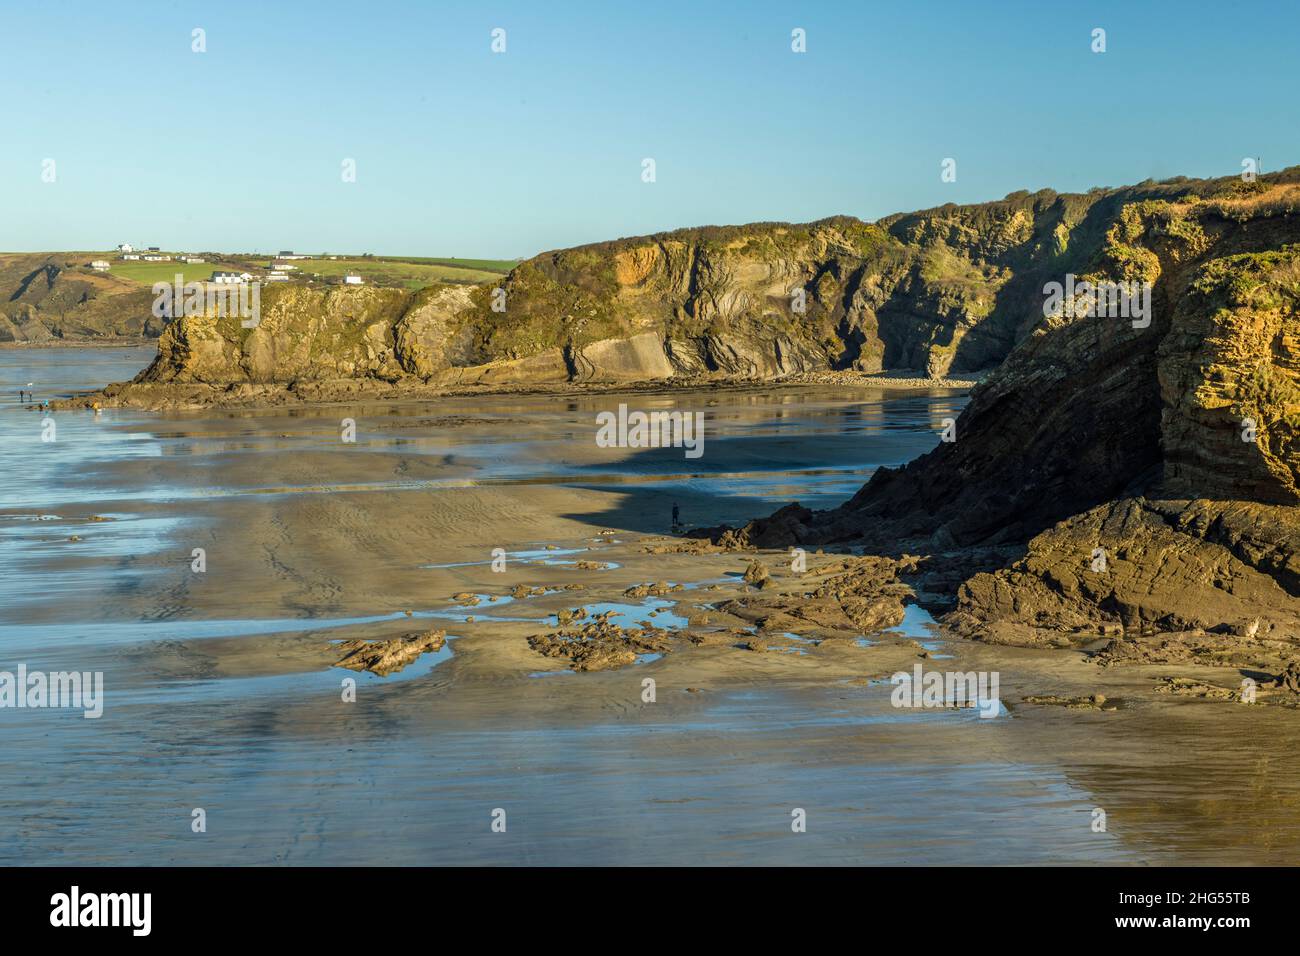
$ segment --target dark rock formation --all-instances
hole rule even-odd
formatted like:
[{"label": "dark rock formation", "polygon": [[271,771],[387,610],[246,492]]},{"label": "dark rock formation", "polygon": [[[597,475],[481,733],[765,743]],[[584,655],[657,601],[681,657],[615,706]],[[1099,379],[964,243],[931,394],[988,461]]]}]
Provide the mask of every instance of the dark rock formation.
[{"label": "dark rock formation", "polygon": [[[821,513],[791,505],[742,529],[712,529],[713,541],[733,547],[856,542],[885,554],[917,549],[948,574],[941,584],[922,573],[918,585],[952,608],[949,623],[986,637],[992,624],[1004,625],[1002,639],[1017,628],[1091,633],[1111,623],[1141,632],[1205,628],[1244,634],[1252,628],[1300,640],[1300,244],[1300,193],[1289,173],[1268,181],[1133,203],[1119,210],[1084,277],[1097,281],[1152,283],[1150,323],[1073,308],[1051,317],[1029,316],[1031,332],[977,389],[955,425],[955,439],[899,469],[881,469],[844,507]],[[953,593],[951,568],[964,565],[968,579]]]}]

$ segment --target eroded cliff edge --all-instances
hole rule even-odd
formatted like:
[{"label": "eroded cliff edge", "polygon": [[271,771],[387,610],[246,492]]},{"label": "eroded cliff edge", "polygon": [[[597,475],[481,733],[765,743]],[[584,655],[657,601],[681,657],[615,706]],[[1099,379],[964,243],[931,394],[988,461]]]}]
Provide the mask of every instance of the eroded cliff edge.
[{"label": "eroded cliff edge", "polygon": [[[819,370],[906,371],[933,377],[995,368],[1042,323],[1042,286],[1066,273],[1085,274],[1103,267],[1116,250],[1108,238],[1142,204],[1229,201],[1242,184],[1237,180],[1177,180],[1079,194],[1017,193],[995,202],[938,208],[868,223],[845,216],[802,225],[775,223],[695,228],[544,253],[518,265],[499,285],[420,289],[267,287],[257,328],[244,328],[238,318],[197,315],[176,320],[162,333],[157,360],[128,387],[108,390],[111,403],[213,402],[285,388],[318,398],[326,382],[378,382],[451,387],[621,383],[690,379],[769,380]],[[1268,179],[1274,187],[1295,178],[1287,172]]]},{"label": "eroded cliff edge", "polygon": [[985,641],[1085,643],[1111,632],[1140,640],[1108,648],[1115,659],[1176,660],[1193,646],[1215,661],[1259,644],[1294,649],[1300,638],[1300,191],[1286,176],[1223,197],[1184,196],[1126,204],[1086,274],[1094,280],[1151,282],[1151,324],[1089,314],[1085,307],[1040,320],[1000,367],[975,389],[955,428],[955,438],[899,469],[881,469],[845,506],[818,513],[793,505],[741,529],[713,529],[714,541],[734,547],[848,544],[905,559],[918,595],[951,625]]},{"label": "eroded cliff edge", "polygon": [[155,338],[162,332],[165,323],[151,315],[152,294],[148,288],[107,273],[90,272],[81,268],[94,254],[9,254],[0,254],[0,344],[17,343],[41,345],[59,342],[98,343]]}]

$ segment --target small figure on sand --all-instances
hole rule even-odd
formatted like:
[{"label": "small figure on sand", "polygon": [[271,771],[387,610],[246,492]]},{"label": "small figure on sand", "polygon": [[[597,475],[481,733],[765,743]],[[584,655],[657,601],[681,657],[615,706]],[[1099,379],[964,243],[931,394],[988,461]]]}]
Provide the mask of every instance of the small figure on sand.
[{"label": "small figure on sand", "polygon": [[674,503],[672,507],[672,530],[675,534],[680,531],[680,515],[678,503]]}]

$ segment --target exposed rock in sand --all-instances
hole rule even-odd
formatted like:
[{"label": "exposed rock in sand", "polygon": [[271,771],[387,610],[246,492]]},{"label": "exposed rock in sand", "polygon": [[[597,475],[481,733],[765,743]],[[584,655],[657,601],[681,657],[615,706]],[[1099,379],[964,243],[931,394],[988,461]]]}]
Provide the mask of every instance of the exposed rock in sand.
[{"label": "exposed rock in sand", "polygon": [[898,563],[892,559],[870,556],[846,560],[849,569],[836,574],[809,592],[746,596],[719,604],[718,611],[752,622],[764,630],[795,630],[810,627],[852,631],[865,634],[896,626],[902,622],[905,613],[904,600],[912,595],[911,588],[897,579]]},{"label": "exposed rock in sand", "polygon": [[515,586],[510,593],[513,598],[520,599],[542,596],[552,592],[563,591],[574,591],[585,590],[586,585],[581,583],[572,583],[561,586],[531,586],[520,584]]},{"label": "exposed rock in sand", "polygon": [[555,633],[534,635],[528,638],[529,646],[544,657],[568,660],[570,669],[577,671],[597,671],[617,668],[634,663],[638,655],[649,653],[664,653],[671,650],[673,642],[667,631],[652,627],[639,627],[625,628],[611,623],[607,612],[581,628],[565,628]]},{"label": "exposed rock in sand", "polygon": [[1183,664],[1263,669],[1276,666],[1295,652],[1292,642],[1285,638],[1263,639],[1248,639],[1229,633],[1209,633],[1198,629],[1180,632],[1155,634],[1111,639],[1091,656],[1091,660],[1102,667]]},{"label": "exposed rock in sand", "polygon": [[745,583],[760,589],[767,587],[772,583],[769,568],[762,562],[754,559],[746,567],[743,576]]},{"label": "exposed rock in sand", "polygon": [[1152,282],[1150,321],[1091,314],[1077,303],[1048,318],[1024,311],[1027,334],[1002,365],[975,389],[955,428],[955,438],[900,469],[881,468],[847,505],[821,513],[793,504],[740,529],[716,528],[703,533],[716,546],[736,549],[853,542],[891,556],[907,549],[927,556],[914,582],[934,605],[955,604],[943,622],[982,640],[1032,644],[1080,644],[1107,633],[1219,633],[1246,645],[1259,638],[1300,644],[1300,282],[1300,189],[1293,170],[1247,190],[1225,181],[1121,205],[1095,254],[1070,269],[1093,282]]},{"label": "exposed rock in sand", "polygon": [[1207,699],[1228,700],[1241,700],[1240,692],[1208,683],[1197,679],[1176,677],[1163,677],[1157,681],[1154,690],[1158,693]]},{"label": "exposed rock in sand", "polygon": [[679,583],[671,585],[664,581],[636,585],[628,588],[622,593],[627,597],[639,599],[649,596],[664,596],[676,591],[682,591],[684,586]]},{"label": "exposed rock in sand", "polygon": [[1284,690],[1292,694],[1300,694],[1300,661],[1294,660],[1288,662],[1279,676],[1264,686],[1270,689]]},{"label": "exposed rock in sand", "polygon": [[1258,682],[1255,687],[1256,696],[1248,696],[1245,691],[1245,680],[1232,687],[1226,687],[1196,678],[1184,677],[1159,677],[1153,690],[1158,693],[1196,698],[1273,704],[1294,708],[1300,707],[1300,660],[1287,661],[1277,678]]},{"label": "exposed rock in sand", "polygon": [[571,609],[563,609],[556,614],[557,621],[559,625],[566,625],[576,620],[581,620],[587,618],[588,612],[584,606]]},{"label": "exposed rock in sand", "polygon": [[[1212,631],[1246,637],[1275,635],[1300,638],[1300,602],[1279,583],[1258,546],[1233,548],[1205,536],[1207,512],[1220,528],[1231,522],[1233,510],[1202,502],[1154,502],[1139,498],[1114,501],[1057,524],[1029,542],[1027,555],[1002,571],[974,575],[958,589],[956,609],[944,622],[976,638],[989,621],[1014,622],[1033,627],[1095,635],[1108,623],[1133,633],[1152,632]],[[1273,530],[1279,532],[1297,519],[1288,507],[1254,506],[1253,512],[1279,511]],[[1295,524],[1294,552],[1300,550],[1300,523]],[[1253,566],[1237,556],[1238,552],[1263,566]]]},{"label": "exposed rock in sand", "polygon": [[642,550],[647,553],[654,554],[702,554],[719,552],[725,549],[714,544],[704,538],[692,538],[667,544],[648,544],[643,546]]},{"label": "exposed rock in sand", "polygon": [[1070,709],[1109,710],[1114,710],[1118,708],[1113,702],[1107,706],[1107,698],[1099,693],[1086,696],[1066,697],[1050,695],[1033,695],[1022,698],[1025,703],[1041,705],[1061,706]]},{"label": "exposed rock in sand", "polygon": [[336,647],[345,654],[334,665],[358,671],[369,671],[379,676],[385,676],[401,670],[425,653],[441,650],[445,643],[445,632],[440,630],[417,632],[393,639],[378,641],[352,640],[340,643]]}]

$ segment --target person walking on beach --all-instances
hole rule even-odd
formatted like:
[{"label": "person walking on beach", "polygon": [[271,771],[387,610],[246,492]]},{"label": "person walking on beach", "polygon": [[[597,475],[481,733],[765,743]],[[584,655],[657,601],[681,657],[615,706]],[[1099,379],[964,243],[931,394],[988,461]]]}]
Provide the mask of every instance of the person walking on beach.
[{"label": "person walking on beach", "polygon": [[680,515],[678,503],[674,503],[672,507],[672,528],[673,532],[677,532],[680,527]]}]

